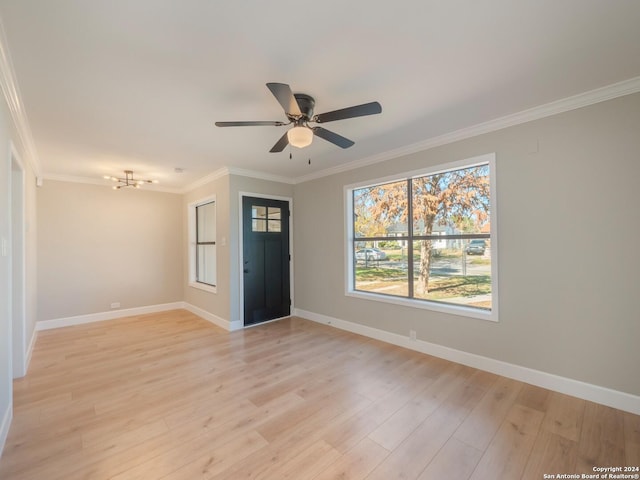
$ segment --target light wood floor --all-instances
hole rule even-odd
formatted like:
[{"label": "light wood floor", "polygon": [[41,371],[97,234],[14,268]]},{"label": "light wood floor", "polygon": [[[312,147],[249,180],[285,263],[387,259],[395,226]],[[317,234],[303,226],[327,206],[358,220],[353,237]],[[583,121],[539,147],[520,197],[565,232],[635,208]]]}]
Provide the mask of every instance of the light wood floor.
[{"label": "light wood floor", "polygon": [[40,332],[27,377],[15,382],[14,419],[0,464],[0,478],[5,480],[154,479],[296,479],[390,480],[395,479],[542,479],[544,473],[593,473],[593,466],[640,466],[640,417],[296,318],[229,333],[182,310]]}]

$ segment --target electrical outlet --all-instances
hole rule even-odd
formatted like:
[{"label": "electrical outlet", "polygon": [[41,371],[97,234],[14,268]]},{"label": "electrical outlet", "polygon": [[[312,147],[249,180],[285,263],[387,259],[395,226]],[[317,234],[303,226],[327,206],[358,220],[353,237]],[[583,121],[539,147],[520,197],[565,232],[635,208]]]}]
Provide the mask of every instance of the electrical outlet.
[{"label": "electrical outlet", "polygon": [[418,340],[417,339],[416,331],[412,329],[411,329],[409,333],[410,340],[414,341]]},{"label": "electrical outlet", "polygon": [[112,309],[116,309],[121,307],[120,302],[114,302],[110,304],[110,308]]}]

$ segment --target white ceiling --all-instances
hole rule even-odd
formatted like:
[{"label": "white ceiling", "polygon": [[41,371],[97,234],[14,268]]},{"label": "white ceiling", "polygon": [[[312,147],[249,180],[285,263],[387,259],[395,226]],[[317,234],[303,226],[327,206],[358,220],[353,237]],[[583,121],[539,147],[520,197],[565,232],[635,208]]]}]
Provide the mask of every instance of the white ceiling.
[{"label": "white ceiling", "polygon": [[[44,176],[96,179],[132,168],[138,176],[159,179],[165,188],[182,189],[224,166],[295,179],[372,157],[471,126],[611,84],[640,76],[640,2],[636,0],[430,0],[374,2],[370,0],[273,0],[267,1],[159,0],[0,0],[0,16],[16,77]],[[341,149],[318,138],[307,149],[288,148],[276,155],[268,152],[287,127],[216,128],[214,121],[245,120],[286,120],[281,108],[264,84],[277,81],[316,98],[316,113],[377,100],[382,104],[383,114],[334,122],[323,126],[357,142],[351,149]]]}]

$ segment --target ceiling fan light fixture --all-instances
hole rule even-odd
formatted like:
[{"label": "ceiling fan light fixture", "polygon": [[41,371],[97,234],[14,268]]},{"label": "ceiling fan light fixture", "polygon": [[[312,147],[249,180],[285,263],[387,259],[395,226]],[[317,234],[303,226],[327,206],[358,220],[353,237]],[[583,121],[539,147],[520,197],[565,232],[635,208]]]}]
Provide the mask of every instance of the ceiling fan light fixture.
[{"label": "ceiling fan light fixture", "polygon": [[312,143],[313,137],[313,132],[310,128],[302,126],[296,126],[292,128],[287,132],[288,140],[291,145],[298,148],[303,148],[308,146]]}]

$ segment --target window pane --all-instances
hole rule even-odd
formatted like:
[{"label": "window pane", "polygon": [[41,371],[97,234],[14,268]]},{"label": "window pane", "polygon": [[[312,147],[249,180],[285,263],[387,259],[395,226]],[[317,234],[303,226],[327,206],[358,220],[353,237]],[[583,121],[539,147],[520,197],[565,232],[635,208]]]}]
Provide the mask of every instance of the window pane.
[{"label": "window pane", "polygon": [[216,281],[215,262],[216,245],[197,245],[197,276],[196,280],[199,282],[211,285],[215,285]]},{"label": "window pane", "polygon": [[378,237],[407,235],[407,209],[408,205],[407,184],[406,180],[375,186],[353,190],[354,237]]},{"label": "window pane", "polygon": [[481,165],[412,179],[412,203],[414,218],[414,235],[446,235],[480,233],[490,233],[490,196],[489,165]]},{"label": "window pane", "polygon": [[267,213],[268,217],[268,232],[281,232],[281,209],[277,207],[268,207]]},{"label": "window pane", "polygon": [[267,225],[266,220],[262,219],[253,219],[252,222],[252,231],[255,232],[266,232]]},{"label": "window pane", "polygon": [[215,242],[215,202],[211,202],[196,207],[197,227],[197,242]]},{"label": "window pane", "polygon": [[488,246],[488,241],[475,239],[470,241],[466,240],[446,240],[444,248],[435,248],[434,242],[416,240],[414,244],[414,296],[422,299],[445,302],[486,309],[491,309],[491,258]]},{"label": "window pane", "polygon": [[262,219],[266,218],[267,214],[267,207],[263,206],[259,206],[253,205],[252,208],[252,218],[261,219]]},{"label": "window pane", "polygon": [[[408,275],[406,246],[402,247],[398,242],[392,241],[390,242],[354,242],[354,250],[353,255],[355,267],[355,289],[359,290],[406,297],[408,293]],[[391,245],[380,245],[386,243]]]},{"label": "window pane", "polygon": [[281,230],[281,222],[278,220],[269,220],[268,223],[268,231],[271,232],[280,232]]},{"label": "window pane", "polygon": [[280,220],[281,218],[281,209],[276,207],[268,207],[268,219],[273,220]]}]

